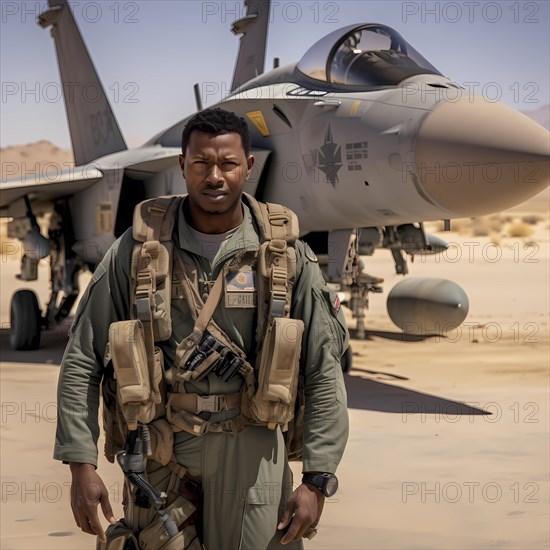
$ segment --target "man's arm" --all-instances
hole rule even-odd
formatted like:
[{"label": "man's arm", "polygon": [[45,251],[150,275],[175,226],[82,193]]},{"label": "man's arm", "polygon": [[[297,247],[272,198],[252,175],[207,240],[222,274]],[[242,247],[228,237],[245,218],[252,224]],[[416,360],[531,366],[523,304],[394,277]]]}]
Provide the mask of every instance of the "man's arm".
[{"label": "man's arm", "polygon": [[70,338],[63,357],[59,376],[57,401],[58,415],[54,458],[59,460],[97,465],[97,440],[99,435],[98,414],[100,385],[103,374],[103,358],[108,338],[108,331],[111,323],[126,318],[128,313],[128,299],[129,269],[132,246],[131,234],[126,233],[109,250],[97,268],[81,300],[72,326],[69,332]]},{"label": "man's arm", "polygon": [[97,442],[99,434],[98,415],[100,385],[103,373],[103,357],[108,338],[109,325],[113,322],[128,317],[128,295],[129,267],[133,242],[129,232],[113,245],[97,268],[79,305],[70,333],[70,339],[63,358],[58,382],[57,425],[54,458],[70,463],[72,477],[71,504],[76,523],[85,532],[98,535],[103,539],[104,533],[97,515],[97,504],[101,504],[105,518],[113,524],[114,519],[104,484],[95,470],[97,463]]},{"label": "man's arm", "polygon": [[305,252],[306,245],[299,241],[296,245],[298,270],[293,296],[292,317],[302,319],[305,325],[302,347],[301,365],[304,375],[305,403],[303,461],[303,472],[315,472],[334,473],[342,457],[348,437],[348,418],[346,393],[341,364],[341,358],[347,348],[349,339],[343,312],[336,294],[328,288],[322,276],[318,263],[309,258],[316,258],[311,251]]},{"label": "man's arm", "polygon": [[[304,376],[305,402],[303,456],[303,472],[334,473],[342,457],[348,436],[348,419],[346,394],[341,365],[341,358],[347,347],[349,338],[343,314],[336,295],[327,288],[314,254],[299,240],[296,245],[297,261],[297,277],[293,294],[292,318],[303,319],[305,325],[302,346],[301,366]],[[325,497],[319,490],[308,484],[301,484],[289,499],[285,513],[278,528],[282,530],[289,526],[282,540],[283,544],[302,538],[308,529],[317,525],[322,512]]]}]

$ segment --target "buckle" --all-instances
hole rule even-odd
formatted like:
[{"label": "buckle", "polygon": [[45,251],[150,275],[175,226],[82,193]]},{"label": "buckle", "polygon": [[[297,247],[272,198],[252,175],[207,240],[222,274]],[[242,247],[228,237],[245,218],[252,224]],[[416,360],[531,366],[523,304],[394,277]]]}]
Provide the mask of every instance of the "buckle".
[{"label": "buckle", "polygon": [[215,395],[203,396],[197,395],[197,413],[204,412],[219,412],[226,409],[227,405],[225,395]]},{"label": "buckle", "polygon": [[276,212],[270,211],[269,214],[269,218],[270,224],[277,226],[282,226],[288,223],[289,219],[289,217],[284,211]]},{"label": "buckle", "polygon": [[287,310],[286,305],[286,300],[281,300],[273,299],[271,303],[270,312],[270,316],[276,318],[285,317],[286,311]]},{"label": "buckle", "polygon": [[287,249],[287,241],[283,239],[271,239],[269,242],[268,248],[271,252],[280,253],[285,253]]},{"label": "buckle", "polygon": [[149,321],[150,323],[152,313],[151,310],[149,293],[141,293],[136,296],[136,311],[138,319],[142,321]]}]

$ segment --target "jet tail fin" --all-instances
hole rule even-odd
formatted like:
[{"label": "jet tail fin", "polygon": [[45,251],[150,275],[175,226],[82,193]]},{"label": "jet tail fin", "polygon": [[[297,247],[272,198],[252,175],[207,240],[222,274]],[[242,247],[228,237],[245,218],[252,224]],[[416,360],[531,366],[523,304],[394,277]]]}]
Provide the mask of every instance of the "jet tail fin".
[{"label": "jet tail fin", "polygon": [[270,0],[245,0],[245,4],[247,8],[246,16],[234,22],[231,29],[234,34],[242,34],[240,41],[239,51],[234,71],[233,79],[231,87],[231,92],[254,77],[264,72],[266,46],[270,7]]},{"label": "jet tail fin", "polygon": [[38,17],[38,24],[44,28],[51,26],[51,33],[55,41],[58,64],[64,93],[65,105],[76,165],[86,164],[99,157],[118,151],[128,149],[82,37],[66,0],[49,0],[50,8]]}]

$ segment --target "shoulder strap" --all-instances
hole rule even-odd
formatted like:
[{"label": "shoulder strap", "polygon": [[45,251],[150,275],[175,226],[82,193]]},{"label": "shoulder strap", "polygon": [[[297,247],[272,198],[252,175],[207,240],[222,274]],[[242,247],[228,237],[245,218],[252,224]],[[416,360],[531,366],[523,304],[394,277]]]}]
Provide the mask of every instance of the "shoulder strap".
[{"label": "shoulder strap", "polygon": [[154,342],[169,339],[171,332],[171,283],[173,243],[171,238],[177,213],[184,196],[171,196],[145,200],[135,207],[133,221],[133,237],[138,242],[134,247],[132,259],[130,293],[133,318],[139,319],[143,323],[148,358],[153,361]]},{"label": "shoulder strap", "polygon": [[133,223],[133,236],[135,240],[140,242],[153,241],[171,241],[171,237],[178,209],[185,195],[167,196],[150,199],[143,201],[136,206],[134,210]]},{"label": "shoulder strap", "polygon": [[292,297],[292,290],[296,273],[296,255],[294,245],[299,235],[299,226],[296,214],[285,206],[271,203],[261,203],[249,195],[244,193],[244,198],[251,210],[259,227],[261,235],[261,242],[257,260],[258,279],[257,283],[258,299],[258,320],[256,332],[257,352],[259,353],[268,327],[274,317],[289,317]]},{"label": "shoulder strap", "polygon": [[299,225],[297,216],[293,211],[284,206],[271,203],[264,203],[258,202],[255,198],[244,192],[243,197],[253,214],[260,229],[262,242],[270,240],[283,240],[289,245],[293,245],[299,235]]}]

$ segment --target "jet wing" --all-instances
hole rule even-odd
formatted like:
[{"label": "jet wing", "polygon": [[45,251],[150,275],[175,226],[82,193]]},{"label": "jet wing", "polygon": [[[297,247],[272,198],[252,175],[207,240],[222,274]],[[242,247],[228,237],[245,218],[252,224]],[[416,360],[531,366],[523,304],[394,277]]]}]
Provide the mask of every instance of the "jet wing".
[{"label": "jet wing", "polygon": [[92,166],[79,166],[48,175],[42,175],[38,178],[29,178],[14,180],[9,180],[0,185],[0,217],[6,217],[10,215],[9,208],[13,203],[27,195],[31,200],[48,201],[61,197],[74,194],[85,189],[102,178],[104,173]]}]

